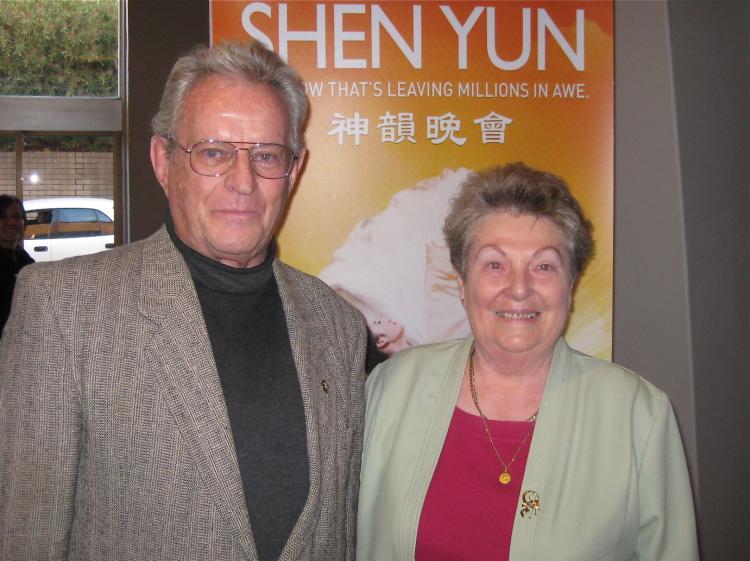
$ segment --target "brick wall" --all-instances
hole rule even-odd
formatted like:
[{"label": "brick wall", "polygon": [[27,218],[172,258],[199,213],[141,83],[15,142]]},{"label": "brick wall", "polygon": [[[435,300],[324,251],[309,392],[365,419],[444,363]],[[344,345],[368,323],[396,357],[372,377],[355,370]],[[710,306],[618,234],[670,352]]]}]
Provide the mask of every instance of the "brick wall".
[{"label": "brick wall", "polygon": [[15,194],[15,152],[0,152],[0,194]]},{"label": "brick wall", "polygon": [[[73,152],[25,152],[23,156],[24,172],[24,200],[54,196],[87,196],[113,198],[113,162],[111,153]],[[15,153],[0,153],[0,193],[15,193]],[[40,179],[34,185],[29,179],[34,172]]]}]

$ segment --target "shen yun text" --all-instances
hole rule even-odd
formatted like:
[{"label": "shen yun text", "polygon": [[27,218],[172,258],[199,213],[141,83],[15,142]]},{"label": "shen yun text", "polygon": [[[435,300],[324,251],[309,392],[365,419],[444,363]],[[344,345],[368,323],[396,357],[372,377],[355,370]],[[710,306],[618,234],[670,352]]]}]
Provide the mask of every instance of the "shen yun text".
[{"label": "shen yun text", "polygon": [[[245,7],[241,15],[242,26],[247,34],[279,53],[284,59],[288,59],[289,44],[298,42],[315,45],[316,63],[318,69],[328,68],[327,43],[332,38],[334,56],[333,67],[337,69],[381,68],[381,38],[384,33],[393,41],[405,60],[415,69],[422,69],[424,64],[422,4],[411,5],[411,38],[404,37],[388,16],[386,7],[376,3],[320,3],[315,6],[315,22],[304,29],[292,29],[289,24],[290,12],[301,7],[291,3],[252,2]],[[556,44],[574,69],[581,72],[585,70],[585,9],[575,9],[575,35],[570,41],[566,38],[558,25],[544,8],[522,7],[520,21],[513,16],[514,23],[521,26],[521,43],[512,50],[520,53],[515,59],[506,60],[496,52],[498,17],[494,7],[475,6],[467,17],[460,19],[449,5],[438,5],[439,11],[454,33],[457,53],[456,68],[467,70],[470,58],[484,55],[498,69],[506,71],[517,70],[534,63],[537,70],[546,70],[548,42]],[[355,58],[344,56],[347,45],[368,42],[370,46],[370,58]],[[469,53],[469,35],[482,33],[482,27],[486,31],[485,53]],[[269,35],[262,30],[275,24],[278,32],[278,45],[274,45]],[[352,16],[369,14],[369,25],[364,29],[356,27],[363,21]],[[332,10],[333,29],[329,30],[326,24],[328,10]],[[424,9],[434,9],[434,4],[427,4]]]}]

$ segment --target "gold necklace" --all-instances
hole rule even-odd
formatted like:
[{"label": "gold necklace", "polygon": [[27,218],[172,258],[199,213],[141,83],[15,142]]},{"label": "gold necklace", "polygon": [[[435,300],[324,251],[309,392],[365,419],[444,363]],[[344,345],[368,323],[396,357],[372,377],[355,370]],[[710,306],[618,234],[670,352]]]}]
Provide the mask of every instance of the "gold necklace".
[{"label": "gold necklace", "polygon": [[474,404],[479,414],[490,443],[495,454],[503,469],[498,478],[499,483],[503,485],[507,485],[511,482],[512,478],[509,472],[509,468],[513,464],[521,450],[531,434],[538,412],[536,412],[524,421],[533,424],[527,432],[510,460],[507,464],[502,460],[496,447],[490,431],[487,424],[487,420],[479,404],[475,383],[475,378],[473,365],[475,349],[472,345],[469,360],[469,374],[470,388]]}]

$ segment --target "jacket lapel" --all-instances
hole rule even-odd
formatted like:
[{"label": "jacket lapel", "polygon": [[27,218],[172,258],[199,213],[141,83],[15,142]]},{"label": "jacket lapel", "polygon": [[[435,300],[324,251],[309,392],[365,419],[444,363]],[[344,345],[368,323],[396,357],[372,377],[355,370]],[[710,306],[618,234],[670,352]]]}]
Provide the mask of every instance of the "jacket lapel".
[{"label": "jacket lapel", "polygon": [[148,354],[154,365],[154,374],[163,388],[171,414],[194,459],[205,486],[213,496],[219,512],[226,524],[233,530],[247,557],[253,560],[257,558],[227,410],[200,304],[187,265],[170,239],[167,230],[163,227],[148,240],[144,251],[140,306],[140,311],[155,324],[155,331]]},{"label": "jacket lapel", "polygon": [[324,498],[321,493],[323,478],[332,476],[332,470],[326,469],[327,464],[335,461],[335,436],[338,432],[336,427],[338,400],[335,386],[337,377],[336,369],[346,362],[339,354],[339,345],[335,345],[327,328],[333,323],[325,316],[328,312],[315,300],[313,287],[307,286],[308,279],[276,260],[274,264],[274,271],[285,314],[293,356],[297,371],[305,414],[309,469],[309,492],[308,499],[281,555],[280,560],[297,559],[314,530],[322,521],[318,520]]}]

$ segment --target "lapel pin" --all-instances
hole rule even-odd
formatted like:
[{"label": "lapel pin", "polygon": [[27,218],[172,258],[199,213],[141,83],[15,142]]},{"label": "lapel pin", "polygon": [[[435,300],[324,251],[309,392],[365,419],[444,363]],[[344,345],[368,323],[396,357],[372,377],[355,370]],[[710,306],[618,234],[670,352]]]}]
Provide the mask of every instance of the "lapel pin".
[{"label": "lapel pin", "polygon": [[323,390],[326,394],[329,392],[329,385],[327,381],[322,379],[321,386]]}]

